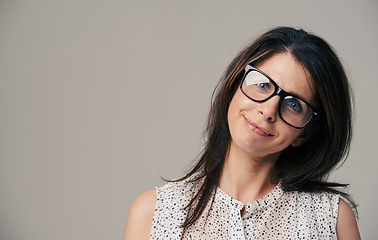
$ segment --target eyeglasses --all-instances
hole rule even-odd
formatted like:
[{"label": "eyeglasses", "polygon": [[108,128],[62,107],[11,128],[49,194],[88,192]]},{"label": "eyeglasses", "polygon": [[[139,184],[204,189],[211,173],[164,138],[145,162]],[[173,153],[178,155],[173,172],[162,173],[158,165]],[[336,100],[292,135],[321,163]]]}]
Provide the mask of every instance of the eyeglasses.
[{"label": "eyeglasses", "polygon": [[292,127],[297,129],[301,129],[305,127],[310,121],[318,116],[318,114],[315,109],[308,103],[302,99],[287,92],[280,88],[268,75],[261,71],[249,65],[245,66],[245,72],[240,85],[240,88],[244,95],[250,99],[256,102],[264,102],[276,95],[280,96],[280,100],[279,104],[278,113],[281,119],[286,123]]}]

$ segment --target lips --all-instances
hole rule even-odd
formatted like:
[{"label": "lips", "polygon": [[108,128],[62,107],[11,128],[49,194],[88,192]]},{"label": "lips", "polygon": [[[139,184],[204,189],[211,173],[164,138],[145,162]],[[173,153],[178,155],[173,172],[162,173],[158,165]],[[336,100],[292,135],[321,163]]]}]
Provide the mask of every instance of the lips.
[{"label": "lips", "polygon": [[255,123],[250,121],[244,116],[243,116],[246,121],[248,127],[257,134],[261,136],[274,136],[271,134],[266,130],[262,128],[258,125]]}]

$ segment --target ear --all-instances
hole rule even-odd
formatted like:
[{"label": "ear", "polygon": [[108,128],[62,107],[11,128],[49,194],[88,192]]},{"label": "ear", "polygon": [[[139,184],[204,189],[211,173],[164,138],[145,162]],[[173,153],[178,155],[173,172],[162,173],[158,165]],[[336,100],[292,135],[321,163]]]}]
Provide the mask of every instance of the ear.
[{"label": "ear", "polygon": [[291,146],[296,147],[298,147],[307,141],[307,135],[305,131],[297,137],[291,144]]}]

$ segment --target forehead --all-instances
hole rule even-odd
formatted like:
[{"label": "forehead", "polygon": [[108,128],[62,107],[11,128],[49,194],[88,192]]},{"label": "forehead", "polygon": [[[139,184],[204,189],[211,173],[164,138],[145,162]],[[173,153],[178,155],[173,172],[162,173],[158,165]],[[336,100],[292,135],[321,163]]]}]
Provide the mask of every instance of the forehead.
[{"label": "forehead", "polygon": [[311,104],[315,104],[314,99],[315,94],[316,90],[311,76],[307,69],[296,60],[291,54],[287,53],[278,53],[254,66],[265,73],[272,79],[276,82],[279,87],[286,91],[303,99]]}]

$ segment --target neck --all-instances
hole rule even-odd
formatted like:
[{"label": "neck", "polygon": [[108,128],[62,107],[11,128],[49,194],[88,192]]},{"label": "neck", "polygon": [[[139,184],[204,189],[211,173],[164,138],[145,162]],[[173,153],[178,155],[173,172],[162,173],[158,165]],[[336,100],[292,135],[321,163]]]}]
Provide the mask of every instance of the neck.
[{"label": "neck", "polygon": [[218,186],[225,192],[239,201],[246,203],[257,200],[263,197],[273,189],[277,183],[272,180],[272,170],[280,154],[279,153],[264,157],[253,157],[243,152],[238,151],[231,145],[229,152],[226,157],[219,181]]}]

